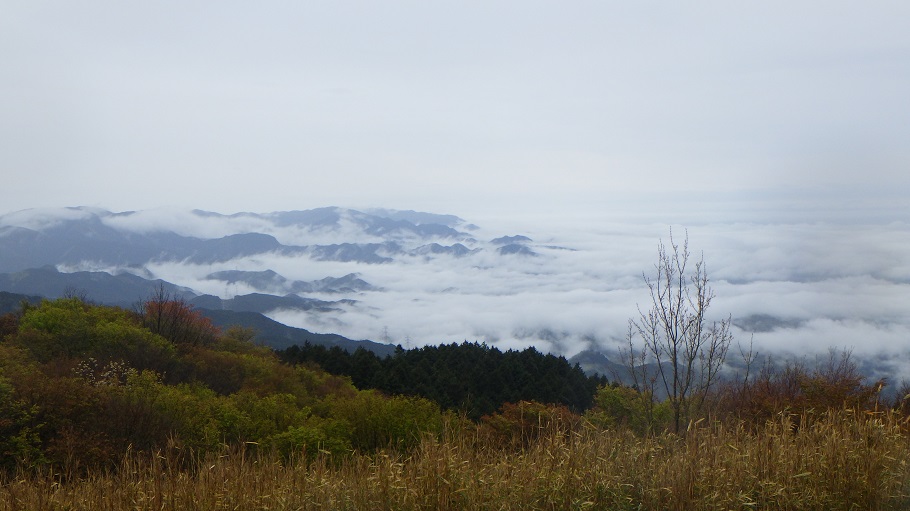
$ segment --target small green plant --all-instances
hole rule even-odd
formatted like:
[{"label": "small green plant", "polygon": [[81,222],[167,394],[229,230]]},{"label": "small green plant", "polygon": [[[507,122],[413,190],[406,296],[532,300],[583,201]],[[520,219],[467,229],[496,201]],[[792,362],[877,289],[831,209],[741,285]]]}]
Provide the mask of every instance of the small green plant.
[{"label": "small green plant", "polygon": [[633,388],[624,386],[608,386],[599,387],[595,395],[593,408],[584,415],[585,419],[602,428],[626,428],[640,435],[663,432],[670,426],[672,418],[672,410],[668,402],[656,402],[648,395],[640,392]]}]

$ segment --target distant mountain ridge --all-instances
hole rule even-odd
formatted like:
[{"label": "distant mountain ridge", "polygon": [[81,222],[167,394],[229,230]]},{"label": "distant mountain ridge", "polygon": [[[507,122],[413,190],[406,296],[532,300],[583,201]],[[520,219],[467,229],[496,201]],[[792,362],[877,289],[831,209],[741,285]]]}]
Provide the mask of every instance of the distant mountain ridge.
[{"label": "distant mountain ridge", "polygon": [[188,288],[180,286],[158,279],[150,280],[128,273],[114,275],[104,272],[82,272],[62,273],[51,265],[12,273],[0,274],[0,291],[39,296],[52,299],[59,298],[69,294],[78,294],[96,302],[125,307],[129,307],[150,296],[160,287],[172,296],[195,297],[195,293]]},{"label": "distant mountain ridge", "polygon": [[150,280],[128,273],[112,274],[105,272],[93,272],[83,271],[67,273],[61,272],[53,267],[48,266],[9,274],[0,274],[0,291],[37,295],[52,299],[72,294],[81,295],[92,301],[129,308],[161,290],[176,298],[183,299],[194,305],[210,309],[262,313],[277,309],[329,310],[341,303],[350,303],[352,300],[330,301],[301,297],[293,294],[277,295],[254,293],[239,295],[226,299],[210,295],[201,295],[188,288],[158,279]]},{"label": "distant mountain ridge", "polygon": [[208,274],[207,279],[221,281],[227,284],[244,283],[254,288],[263,290],[276,289],[280,292],[305,293],[352,293],[360,291],[375,290],[379,289],[359,278],[359,274],[353,273],[340,277],[327,277],[320,280],[307,282],[299,281],[291,281],[271,270],[257,271],[227,270]]},{"label": "distant mountain ridge", "polygon": [[[55,210],[27,210],[0,216],[0,272],[12,272],[49,265],[77,266],[88,262],[103,266],[140,266],[152,261],[184,261],[195,264],[210,264],[266,253],[309,257],[316,260],[378,264],[390,262],[396,257],[435,254],[463,255],[474,252],[462,243],[476,241],[470,234],[456,228],[477,229],[456,216],[405,211],[373,210],[369,213],[343,208],[330,207],[309,210],[268,213],[239,213],[228,215],[198,210],[183,213],[181,218],[155,217],[156,212],[128,212],[118,213],[92,208],[62,208]],[[526,247],[513,252],[529,256],[532,250]],[[215,230],[204,232],[206,223],[217,226]],[[279,242],[278,235],[289,239]],[[309,238],[316,242],[300,243]]]},{"label": "distant mountain ridge", "polygon": [[[480,228],[454,215],[382,209],[359,210],[335,207],[266,213],[245,212],[224,214],[200,210],[161,210],[114,212],[97,208],[77,207],[25,210],[0,216],[0,291],[55,298],[74,294],[101,303],[130,308],[160,288],[220,317],[236,313],[262,314],[300,325],[318,325],[325,328],[358,325],[363,337],[383,328],[381,311],[375,304],[387,290],[369,281],[374,277],[388,283],[405,274],[394,273],[411,267],[423,271],[432,266],[434,274],[457,279],[460,271],[523,266],[549,248],[519,234],[478,239]],[[446,293],[458,286],[441,286],[430,293]],[[426,281],[432,285],[439,283],[431,277]]]},{"label": "distant mountain ridge", "polygon": [[[216,327],[223,328],[237,326],[252,328],[256,333],[254,340],[275,349],[285,349],[291,346],[309,344],[330,347],[338,347],[352,353],[361,347],[382,357],[393,354],[397,348],[393,345],[380,343],[368,340],[354,340],[335,334],[326,334],[314,333],[304,329],[287,326],[271,319],[258,312],[226,310],[222,309],[214,310],[202,307],[196,307],[200,312],[211,320]],[[39,303],[43,297],[0,291],[0,315],[20,310],[23,301],[34,305]]]}]

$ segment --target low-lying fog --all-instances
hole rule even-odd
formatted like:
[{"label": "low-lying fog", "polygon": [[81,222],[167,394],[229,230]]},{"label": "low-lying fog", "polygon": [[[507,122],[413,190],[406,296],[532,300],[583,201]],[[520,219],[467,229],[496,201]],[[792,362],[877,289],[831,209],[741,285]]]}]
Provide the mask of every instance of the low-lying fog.
[{"label": "low-lying fog", "polygon": [[[465,257],[407,257],[388,264],[339,263],[270,255],[205,266],[170,263],[149,266],[155,276],[226,298],[255,291],[242,285],[204,279],[213,271],[272,269],[288,279],[308,281],[353,273],[381,290],[343,296],[332,294],[307,296],[329,300],[352,298],[357,303],[340,306],[335,313],[277,310],[268,314],[280,322],[320,332],[335,332],[351,338],[388,341],[408,347],[447,342],[480,341],[506,349],[529,346],[570,356],[589,347],[599,347],[609,355],[625,334],[628,319],[637,313],[637,303],[646,309],[649,299],[641,274],[653,272],[659,239],[668,240],[670,226],[644,217],[623,220],[615,215],[581,216],[561,220],[541,215],[537,218],[503,220],[466,218],[481,227],[470,234],[482,242],[499,236],[520,234],[530,237],[537,257],[501,256],[488,249]],[[732,315],[737,339],[747,343],[753,334],[755,347],[762,353],[820,354],[832,347],[852,349],[857,357],[876,357],[878,366],[894,375],[910,375],[910,227],[906,222],[877,221],[752,221],[706,222],[695,219],[689,226],[673,225],[674,240],[682,243],[687,231],[693,260],[703,255],[717,296],[710,310],[715,319]],[[300,234],[272,232],[284,243],[301,243]]]}]

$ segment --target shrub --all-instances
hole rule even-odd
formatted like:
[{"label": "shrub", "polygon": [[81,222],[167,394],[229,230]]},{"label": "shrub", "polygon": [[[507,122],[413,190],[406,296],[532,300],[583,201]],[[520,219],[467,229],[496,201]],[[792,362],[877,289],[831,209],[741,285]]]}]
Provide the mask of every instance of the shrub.
[{"label": "shrub", "polygon": [[802,361],[788,361],[781,367],[776,367],[769,358],[754,378],[738,386],[730,385],[721,392],[721,410],[755,424],[761,424],[783,412],[789,413],[796,417],[818,415],[833,409],[848,408],[859,410],[873,409],[877,406],[879,394],[885,383],[883,379],[868,385],[864,376],[860,374],[848,351],[838,353],[833,350],[824,362],[817,363],[814,369],[809,369]]},{"label": "shrub", "polygon": [[442,415],[438,404],[423,398],[401,396],[387,397],[375,391],[361,391],[352,398],[339,400],[334,403],[332,416],[350,423],[352,446],[357,449],[368,450],[390,447],[406,450],[417,446],[423,434],[439,435],[442,429]]},{"label": "shrub", "polygon": [[106,404],[103,409],[106,414],[101,419],[108,422],[106,433],[116,440],[122,448],[129,446],[141,450],[149,450],[165,445],[169,439],[176,438],[186,447],[201,451],[212,450],[221,444],[223,435],[217,417],[217,410],[223,405],[215,392],[200,385],[184,384],[173,386],[163,384],[160,375],[151,371],[132,372],[124,385],[106,389]]},{"label": "shrub", "polygon": [[505,403],[498,412],[482,418],[482,431],[491,436],[494,443],[506,446],[523,448],[530,445],[542,437],[567,435],[581,424],[581,418],[572,412],[564,405],[545,404],[533,401],[523,401],[516,403]]},{"label": "shrub", "polygon": [[41,449],[39,433],[41,425],[35,423],[36,408],[15,397],[14,388],[7,379],[0,375],[0,469],[9,470],[21,466],[28,466],[42,462],[44,458]]},{"label": "shrub", "polygon": [[170,367],[175,357],[175,350],[166,340],[152,333],[141,325],[133,314],[119,308],[90,305],[77,298],[64,298],[52,301],[43,301],[39,306],[28,309],[20,320],[18,335],[13,336],[15,343],[27,349],[38,361],[48,362],[56,358],[72,358],[91,357],[104,361],[121,360],[138,369],[152,369],[160,372]]},{"label": "shrub", "polygon": [[352,453],[351,434],[351,425],[345,421],[333,419],[324,419],[316,417],[312,417],[303,424],[290,427],[283,432],[271,436],[263,441],[264,445],[275,450],[283,456],[288,457],[295,455],[301,455],[311,460],[320,455],[325,455],[337,457]]},{"label": "shrub", "polygon": [[602,428],[626,428],[640,435],[658,432],[662,432],[669,427],[672,419],[672,410],[668,402],[654,402],[649,395],[640,392],[633,388],[622,386],[608,386],[599,387],[594,398],[594,406],[583,416],[591,423]]},{"label": "shrub", "polygon": [[211,345],[220,335],[219,329],[212,324],[211,320],[204,316],[190,304],[181,298],[173,298],[160,286],[151,297],[139,305],[139,312],[144,326],[154,333],[160,335],[176,345]]},{"label": "shrub", "polygon": [[221,427],[227,441],[254,442],[259,442],[283,432],[292,427],[305,423],[311,414],[310,409],[298,405],[296,396],[288,394],[277,394],[261,397],[249,392],[240,392],[225,399],[224,405],[218,412]]}]

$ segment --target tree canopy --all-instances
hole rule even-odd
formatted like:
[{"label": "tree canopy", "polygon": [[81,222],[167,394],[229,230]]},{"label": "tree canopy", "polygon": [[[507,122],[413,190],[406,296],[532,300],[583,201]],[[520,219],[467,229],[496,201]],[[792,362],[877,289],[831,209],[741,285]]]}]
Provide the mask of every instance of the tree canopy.
[{"label": "tree canopy", "polygon": [[377,389],[387,393],[420,396],[433,400],[446,409],[461,410],[474,419],[493,413],[505,403],[525,400],[565,405],[577,413],[590,408],[596,388],[608,381],[603,377],[586,375],[579,366],[570,364],[565,358],[541,353],[535,349],[501,351],[485,344],[464,342],[397,351],[394,355],[382,358],[360,348],[352,354],[340,348],[308,344],[292,347],[278,353],[282,360],[294,364],[314,363],[332,374],[349,376],[356,387]]}]

